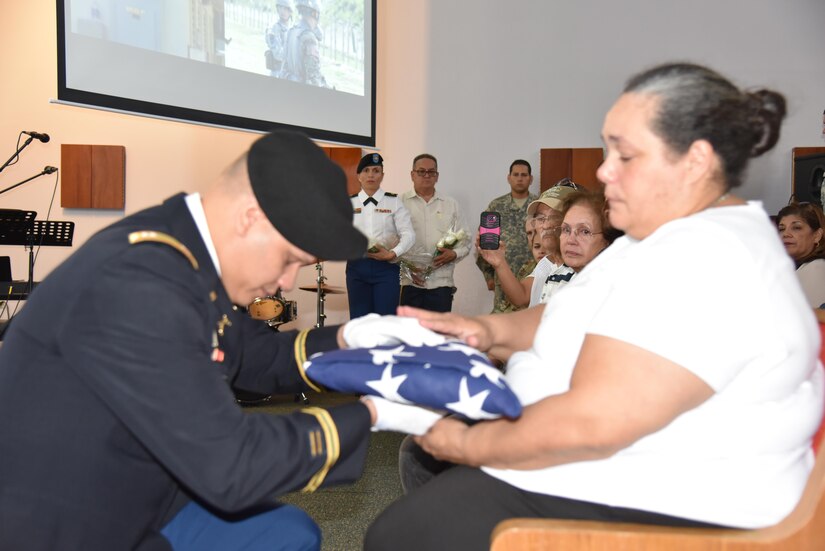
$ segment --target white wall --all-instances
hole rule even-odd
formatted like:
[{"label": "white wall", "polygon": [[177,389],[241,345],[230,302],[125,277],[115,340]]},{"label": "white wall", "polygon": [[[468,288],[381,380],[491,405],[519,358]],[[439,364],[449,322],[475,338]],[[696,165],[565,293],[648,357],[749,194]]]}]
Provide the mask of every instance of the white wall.
[{"label": "white wall", "polygon": [[[771,87],[786,93],[790,112],[780,141],[772,152],[754,161],[741,194],[748,199],[762,199],[773,213],[786,203],[790,192],[790,151],[795,146],[825,145],[820,134],[825,97],[825,3],[821,0],[694,0],[688,1],[630,0],[607,2],[599,0],[545,1],[444,0],[425,2],[382,2],[383,36],[390,35],[391,45],[379,52],[387,91],[383,143],[389,163],[401,157],[403,171],[413,155],[425,149],[440,158],[440,189],[460,199],[473,220],[491,198],[508,191],[505,178],[510,161],[521,156],[531,162],[538,177],[539,150],[544,147],[599,147],[602,118],[630,75],[653,64],[675,60],[687,60],[710,65],[744,86]],[[458,268],[457,310],[479,313],[489,306],[490,297],[473,262],[466,260]]]},{"label": "white wall", "polygon": [[[507,2],[484,0],[378,0],[378,147],[386,160],[385,188],[392,191],[408,190],[411,157],[425,150],[439,157],[439,187],[465,205],[468,220],[473,221],[491,198],[507,191],[506,174],[510,161],[520,156],[532,162],[537,178],[540,147],[599,147],[601,119],[629,75],[656,62],[680,59],[710,64],[743,85],[776,87],[787,95],[791,112],[776,150],[755,161],[741,195],[764,200],[768,209],[776,212],[790,194],[790,151],[793,146],[824,145],[820,135],[825,88],[824,37],[825,3],[821,0],[695,0],[691,1],[629,0],[619,3],[590,0],[511,0]],[[60,143],[125,145],[127,158],[125,215],[155,203],[177,191],[199,191],[258,135],[52,104],[48,99],[56,97],[55,1],[51,0],[4,1],[0,31],[0,72],[3,76],[0,117],[0,163],[12,154],[19,130],[47,131],[53,138],[47,145],[35,142],[24,151],[19,162],[0,173],[0,189],[38,173],[46,165],[60,166]],[[42,248],[34,276],[39,280],[98,229],[123,216],[122,211],[61,210],[58,191],[50,219],[76,221],[75,248]],[[457,310],[468,314],[488,311],[491,297],[470,258],[457,267]],[[53,189],[53,177],[45,176],[0,196],[0,207],[35,210],[45,219]],[[294,290],[286,298],[299,301],[299,327],[315,323],[315,294]],[[22,247],[0,246],[0,255],[11,255],[15,278],[26,277],[26,257]],[[346,319],[346,296],[333,294],[326,303],[330,323]],[[330,284],[344,286],[342,265],[329,262],[325,269]],[[316,272],[312,267],[303,268],[298,285],[312,284]]]}]

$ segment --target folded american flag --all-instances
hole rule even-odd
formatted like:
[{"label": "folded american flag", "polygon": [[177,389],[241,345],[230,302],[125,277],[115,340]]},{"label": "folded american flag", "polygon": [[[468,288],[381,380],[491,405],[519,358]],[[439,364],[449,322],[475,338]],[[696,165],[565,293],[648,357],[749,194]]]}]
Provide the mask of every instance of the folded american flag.
[{"label": "folded american flag", "polygon": [[315,354],[304,365],[306,375],[314,381],[328,388],[343,392],[380,396],[399,403],[421,405],[441,410],[447,410],[472,419],[489,419],[503,416],[516,419],[521,413],[521,406],[517,398],[503,380],[502,373],[491,365],[486,356],[475,349],[462,343],[450,341],[438,346],[411,346],[403,344],[371,348],[339,350]]}]

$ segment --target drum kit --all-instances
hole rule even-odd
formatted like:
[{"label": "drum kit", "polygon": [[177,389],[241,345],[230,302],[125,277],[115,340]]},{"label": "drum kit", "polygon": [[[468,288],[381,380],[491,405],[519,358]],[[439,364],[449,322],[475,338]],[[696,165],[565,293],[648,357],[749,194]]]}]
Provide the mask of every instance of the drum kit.
[{"label": "drum kit", "polygon": [[[280,325],[294,321],[298,316],[297,302],[285,299],[279,289],[275,295],[255,298],[247,307],[248,314],[254,319],[263,321],[271,328],[276,331]],[[323,327],[326,316],[325,311],[326,294],[346,294],[346,289],[325,284],[327,279],[323,274],[323,263],[319,260],[315,266],[317,272],[316,285],[298,287],[302,290],[316,293],[316,328]],[[248,393],[244,391],[236,391],[236,400],[242,405],[257,405],[269,401],[271,396]],[[308,403],[307,397],[301,392],[295,399]]]},{"label": "drum kit", "polygon": [[325,305],[325,298],[327,294],[342,294],[347,291],[338,287],[330,286],[326,284],[326,278],[323,274],[323,266],[322,262],[317,262],[315,268],[317,273],[315,286],[309,286],[299,287],[300,290],[308,291],[317,293],[316,310],[316,316],[317,320],[315,326],[316,328],[323,327],[326,316],[324,311]]}]

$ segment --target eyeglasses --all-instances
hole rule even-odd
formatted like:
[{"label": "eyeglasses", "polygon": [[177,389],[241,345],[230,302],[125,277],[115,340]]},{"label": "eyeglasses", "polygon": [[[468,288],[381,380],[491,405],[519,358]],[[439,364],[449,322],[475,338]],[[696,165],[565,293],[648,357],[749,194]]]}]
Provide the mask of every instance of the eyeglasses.
[{"label": "eyeglasses", "polygon": [[585,241],[589,241],[596,235],[602,234],[604,232],[595,232],[585,226],[578,226],[574,228],[566,224],[562,224],[562,225],[552,230],[559,234],[569,238],[571,235],[575,235],[576,237]]},{"label": "eyeglasses", "polygon": [[437,170],[433,169],[427,169],[429,170],[422,169],[418,169],[413,171],[416,174],[420,177],[424,178],[427,177],[434,177],[438,175],[439,173]]},{"label": "eyeglasses", "polygon": [[534,225],[539,224],[543,225],[547,223],[551,223],[555,221],[561,221],[561,216],[536,215],[530,219],[530,220]]},{"label": "eyeglasses", "polygon": [[569,177],[565,177],[558,181],[553,187],[568,187],[573,189],[579,191],[583,190],[583,187],[577,184]]}]

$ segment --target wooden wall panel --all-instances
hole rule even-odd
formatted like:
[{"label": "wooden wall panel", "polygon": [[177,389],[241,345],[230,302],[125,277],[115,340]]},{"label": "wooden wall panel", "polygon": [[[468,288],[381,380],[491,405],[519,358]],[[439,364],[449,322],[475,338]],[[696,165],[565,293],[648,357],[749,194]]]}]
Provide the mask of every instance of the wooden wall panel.
[{"label": "wooden wall panel", "polygon": [[125,205],[125,146],[92,146],[92,208],[109,209],[123,209]]},{"label": "wooden wall panel", "polygon": [[596,177],[596,171],[603,160],[603,148],[545,148],[540,150],[540,192],[552,186],[563,178],[568,177],[577,183],[591,190],[599,190],[603,187]]},{"label": "wooden wall panel", "polygon": [[540,149],[540,192],[544,191],[563,178],[568,177],[572,177],[572,149],[567,148]]},{"label": "wooden wall panel", "polygon": [[121,146],[62,144],[61,149],[61,207],[69,208],[123,209],[125,205],[125,148]]},{"label": "wooden wall panel", "polygon": [[357,166],[362,156],[362,152],[361,148],[355,147],[325,147],[324,150],[330,158],[343,169],[347,179],[347,189],[349,195],[357,194],[360,190],[360,184],[357,178]]},{"label": "wooden wall panel", "polygon": [[65,208],[86,208],[91,206],[91,145],[85,145],[61,144],[61,169],[60,173],[61,187],[61,206]]}]

